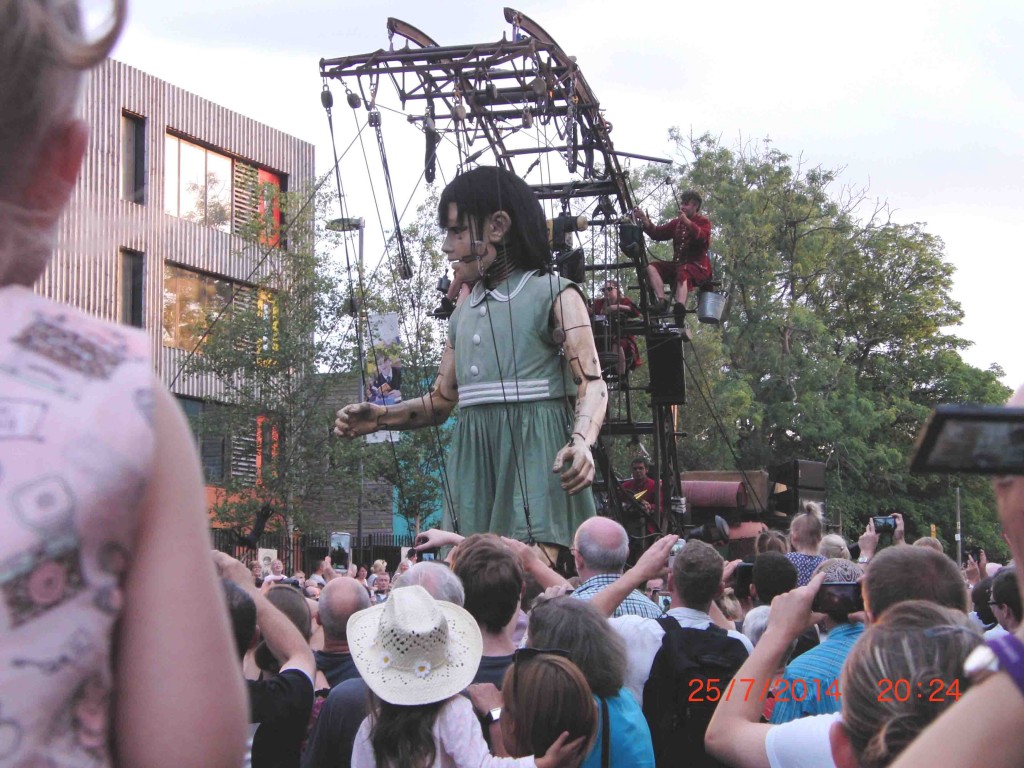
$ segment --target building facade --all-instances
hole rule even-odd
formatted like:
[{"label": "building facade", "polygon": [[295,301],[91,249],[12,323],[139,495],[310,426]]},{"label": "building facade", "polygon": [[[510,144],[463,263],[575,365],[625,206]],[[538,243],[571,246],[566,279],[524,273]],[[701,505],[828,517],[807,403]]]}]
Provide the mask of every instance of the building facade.
[{"label": "building facade", "polygon": [[[145,329],[150,338],[155,369],[191,416],[201,412],[217,398],[217,382],[208,378],[178,376],[183,360],[197,345],[197,319],[222,308],[237,287],[249,285],[272,265],[275,248],[287,247],[287,239],[246,248],[239,233],[255,215],[269,216],[283,226],[268,189],[310,190],[314,177],[314,146],[116,61],[108,59],[86,82],[80,113],[92,130],[83,168],[62,225],[53,259],[37,286],[39,292],[105,319]],[[253,472],[257,460],[258,426],[247,436],[201,435],[199,440],[206,479],[214,488],[227,472]]]}]

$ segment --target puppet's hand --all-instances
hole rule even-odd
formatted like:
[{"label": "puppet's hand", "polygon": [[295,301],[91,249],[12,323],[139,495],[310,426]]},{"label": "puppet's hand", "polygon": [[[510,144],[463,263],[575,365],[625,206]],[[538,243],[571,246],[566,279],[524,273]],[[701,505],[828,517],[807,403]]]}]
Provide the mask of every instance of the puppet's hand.
[{"label": "puppet's hand", "polygon": [[334,433],[339,436],[350,438],[368,434],[377,431],[380,427],[379,421],[386,412],[386,408],[372,403],[364,402],[346,406],[337,412]]},{"label": "puppet's hand", "polygon": [[555,458],[552,472],[561,473],[560,479],[562,488],[571,495],[579,492],[591,485],[595,476],[595,467],[593,457],[590,449],[582,439],[574,435],[569,443],[559,451]]}]

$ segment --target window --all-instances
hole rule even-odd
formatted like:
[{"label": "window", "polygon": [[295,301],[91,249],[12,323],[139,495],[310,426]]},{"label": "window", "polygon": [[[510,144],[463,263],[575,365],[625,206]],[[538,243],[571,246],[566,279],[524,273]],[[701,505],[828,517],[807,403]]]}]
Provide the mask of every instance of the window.
[{"label": "window", "polygon": [[286,177],[169,133],[165,136],[165,213],[227,232],[240,234],[255,233],[250,227],[258,218],[266,223],[259,235],[260,242],[278,248],[281,222],[280,191],[285,187]]},{"label": "window", "polygon": [[224,482],[230,462],[228,451],[228,441],[223,431],[217,429],[216,420],[217,410],[223,406],[194,399],[177,396],[177,400],[187,416],[198,445],[204,477],[207,483],[215,484]]},{"label": "window", "polygon": [[190,221],[230,232],[232,217],[232,158],[167,133],[165,140],[165,212]]},{"label": "window", "polygon": [[122,172],[121,181],[121,199],[140,204],[145,204],[146,169],[145,118],[128,112],[123,111],[121,123]]},{"label": "window", "polygon": [[120,299],[120,322],[126,325],[141,328],[145,326],[143,305],[144,289],[144,254],[129,249],[121,248]]},{"label": "window", "polygon": [[226,308],[230,302],[235,286],[230,280],[194,271],[165,262],[164,271],[162,330],[163,346],[189,350],[195,349],[210,321]]}]

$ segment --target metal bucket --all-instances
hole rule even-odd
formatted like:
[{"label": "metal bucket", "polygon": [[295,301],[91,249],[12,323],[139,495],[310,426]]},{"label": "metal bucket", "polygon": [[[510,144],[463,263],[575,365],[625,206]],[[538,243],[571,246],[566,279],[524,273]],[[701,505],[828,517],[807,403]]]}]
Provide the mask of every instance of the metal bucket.
[{"label": "metal bucket", "polygon": [[699,298],[697,313],[698,319],[701,323],[715,324],[719,324],[729,295],[725,292],[703,291]]}]

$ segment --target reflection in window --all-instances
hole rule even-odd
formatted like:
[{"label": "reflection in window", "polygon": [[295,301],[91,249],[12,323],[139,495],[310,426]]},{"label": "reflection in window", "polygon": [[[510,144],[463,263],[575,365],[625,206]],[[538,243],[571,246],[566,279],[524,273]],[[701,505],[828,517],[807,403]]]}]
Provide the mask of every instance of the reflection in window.
[{"label": "reflection in window", "polygon": [[204,331],[211,320],[227,306],[231,299],[234,287],[230,280],[189,270],[170,264],[164,265],[163,314],[163,345],[191,351],[198,345]]},{"label": "reflection in window", "polygon": [[165,212],[190,221],[214,227],[226,232],[231,232],[232,182],[232,159],[226,156],[169,134],[165,138]]}]

